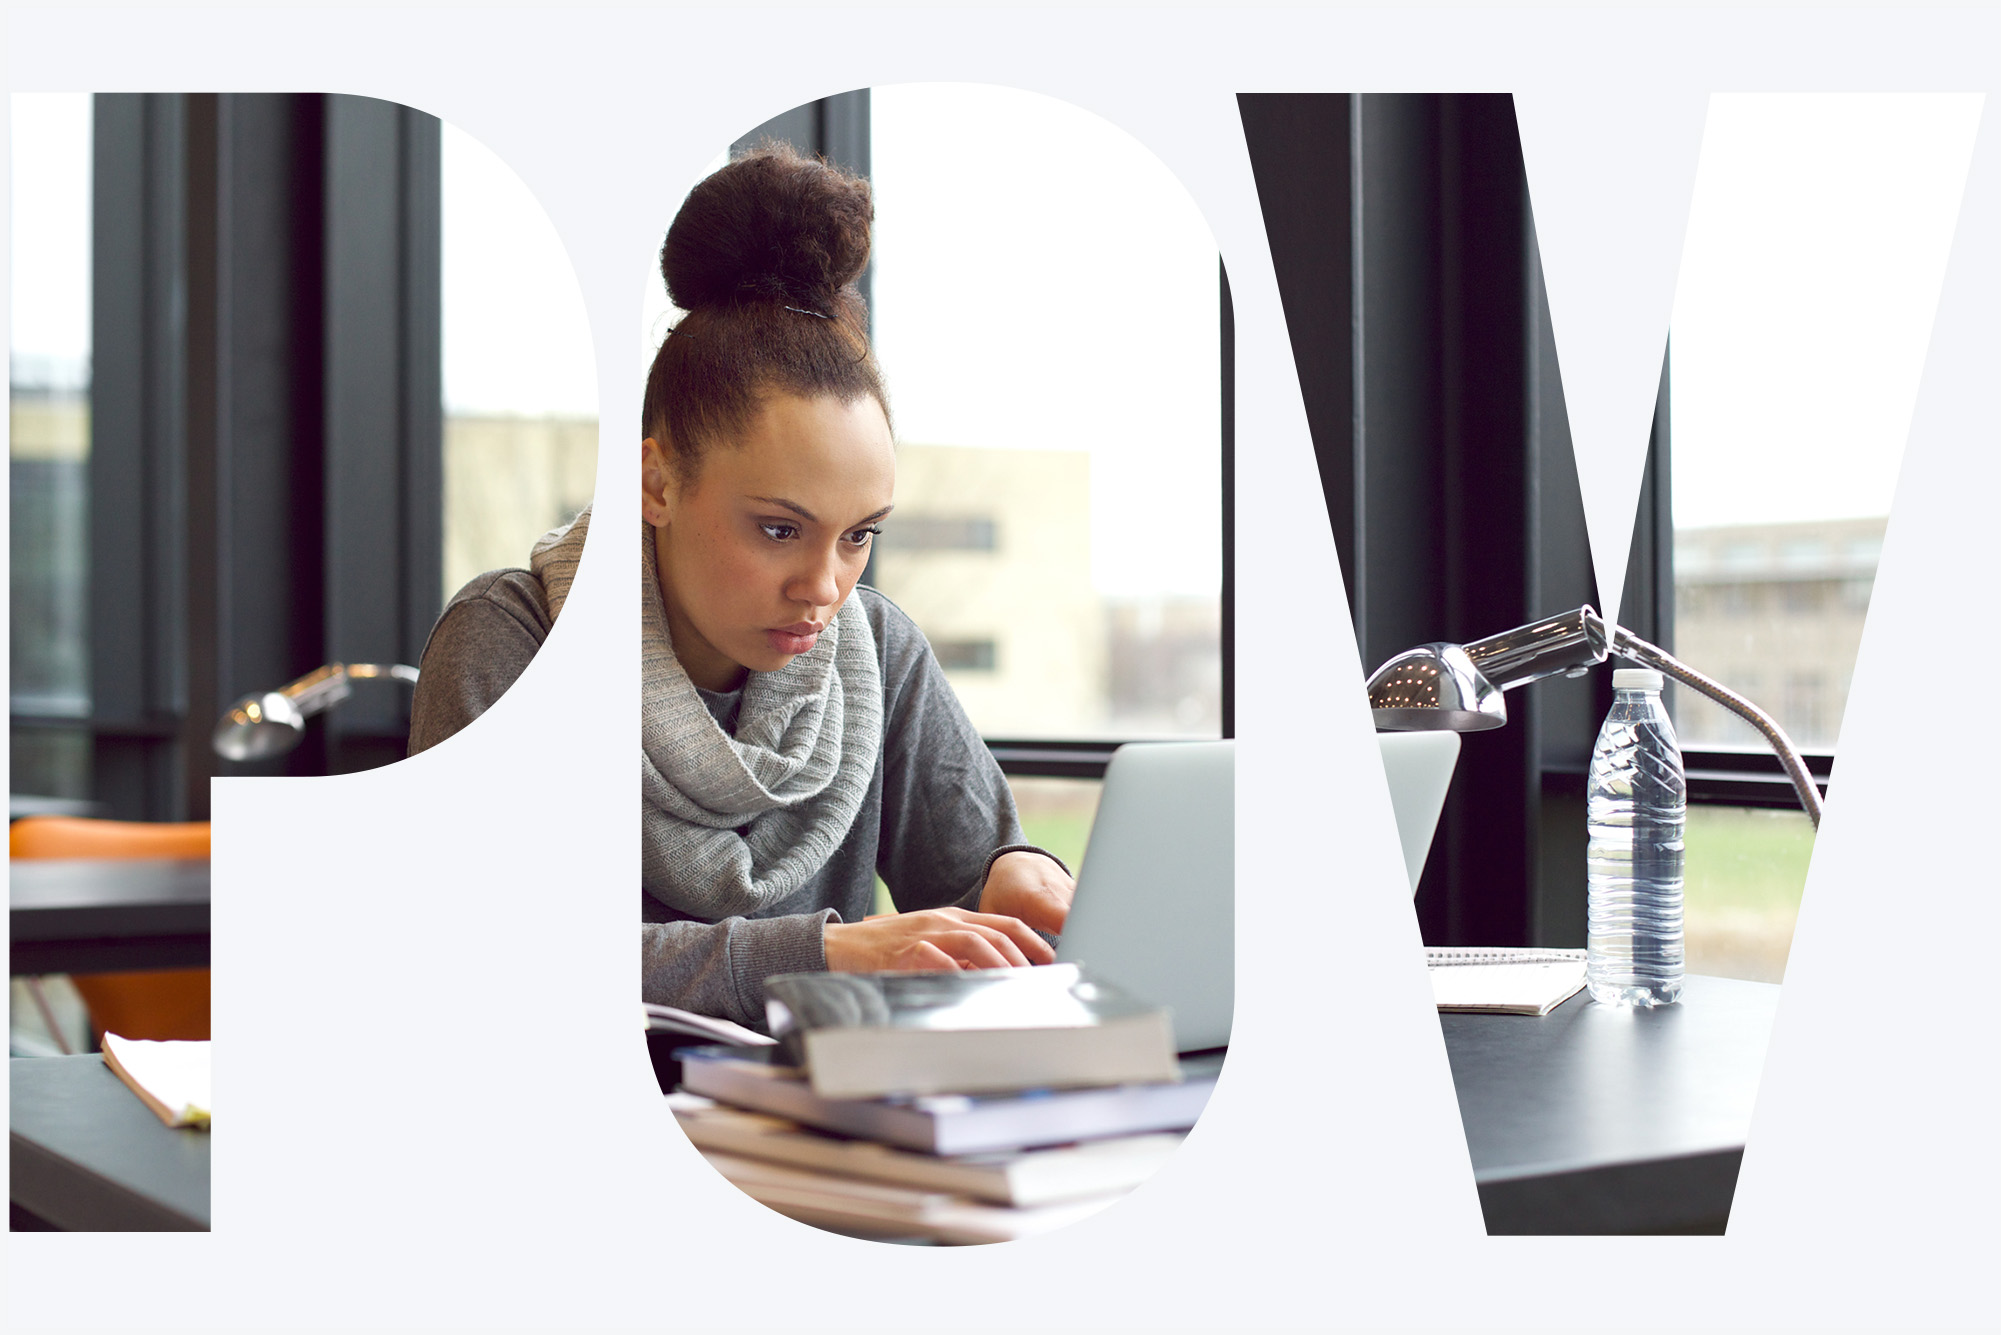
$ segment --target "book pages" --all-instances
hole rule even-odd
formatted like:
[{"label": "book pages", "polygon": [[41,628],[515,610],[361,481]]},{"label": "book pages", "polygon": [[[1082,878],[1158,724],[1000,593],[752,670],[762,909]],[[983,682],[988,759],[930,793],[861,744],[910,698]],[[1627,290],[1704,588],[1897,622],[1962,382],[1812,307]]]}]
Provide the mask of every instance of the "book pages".
[{"label": "book pages", "polygon": [[210,1042],[132,1040],[107,1032],[102,1043],[106,1064],[168,1125],[209,1129],[212,1105]]}]

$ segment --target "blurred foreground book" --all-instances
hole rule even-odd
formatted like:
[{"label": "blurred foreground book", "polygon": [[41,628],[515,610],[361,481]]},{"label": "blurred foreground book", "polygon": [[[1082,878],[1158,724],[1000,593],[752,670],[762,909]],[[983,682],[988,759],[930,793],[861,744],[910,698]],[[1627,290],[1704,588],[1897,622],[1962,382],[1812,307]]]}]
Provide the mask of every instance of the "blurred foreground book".
[{"label": "blurred foreground book", "polygon": [[677,1094],[669,1101],[685,1134],[710,1157],[725,1154],[932,1191],[958,1194],[1001,1205],[1032,1208],[1128,1190],[1147,1178],[1182,1143],[1181,1133],[1158,1133],[1108,1138],[1055,1147],[952,1156],[937,1156],[811,1130],[788,1120],[728,1107],[692,1094]]},{"label": "blurred foreground book", "polygon": [[707,1047],[681,1050],[683,1090],[823,1130],[931,1154],[954,1155],[1019,1149],[1107,1137],[1189,1129],[1201,1114],[1221,1068],[1221,1056],[1180,1063],[1178,1081],[976,1095],[929,1095],[872,1099],[834,1099],[820,1096],[799,1069],[776,1064],[775,1050]]},{"label": "blurred foreground book", "polygon": [[1031,967],[916,973],[799,973],[774,976],[765,982],[771,1032],[778,1038],[783,1060],[807,1068],[814,1093],[833,1100],[893,1095],[962,1094],[1168,1082],[1178,1079],[1174,1031],[1167,1011],[1072,963]]}]

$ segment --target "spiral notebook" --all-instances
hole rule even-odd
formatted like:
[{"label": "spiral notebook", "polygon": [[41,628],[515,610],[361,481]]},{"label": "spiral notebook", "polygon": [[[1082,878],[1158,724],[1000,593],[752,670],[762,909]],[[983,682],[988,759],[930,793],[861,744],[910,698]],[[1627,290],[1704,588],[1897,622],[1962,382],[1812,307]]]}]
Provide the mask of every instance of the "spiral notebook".
[{"label": "spiral notebook", "polygon": [[1427,967],[1439,1011],[1544,1016],[1585,986],[1585,950],[1573,949],[1485,947],[1440,947],[1426,949]]}]

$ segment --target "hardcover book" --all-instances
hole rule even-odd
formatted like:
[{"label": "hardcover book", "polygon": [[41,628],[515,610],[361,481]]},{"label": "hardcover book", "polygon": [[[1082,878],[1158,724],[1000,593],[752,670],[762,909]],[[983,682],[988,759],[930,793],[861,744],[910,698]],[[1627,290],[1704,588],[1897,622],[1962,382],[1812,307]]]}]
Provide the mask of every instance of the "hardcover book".
[{"label": "hardcover book", "polygon": [[725,1103],[782,1117],[808,1126],[932,1154],[956,1155],[1029,1148],[1100,1138],[1189,1129],[1199,1117],[1221,1069],[1220,1057],[1193,1058],[1182,1063],[1179,1081],[977,1096],[953,1095],[874,1099],[827,1099],[818,1095],[800,1070],[776,1064],[775,1048],[700,1047],[680,1050],[683,1089]]},{"label": "hardcover book", "polygon": [[1052,1147],[943,1157],[808,1129],[792,1121],[723,1105],[692,1094],[678,1093],[668,1100],[682,1129],[701,1150],[820,1171],[840,1177],[882,1181],[925,1190],[948,1192],[1011,1207],[1042,1206],[1126,1191],[1144,1181],[1181,1144],[1181,1133],[1165,1132],[1116,1137]]},{"label": "hardcover book", "polygon": [[776,976],[766,981],[769,1022],[784,1059],[808,1070],[815,1094],[828,1098],[866,1098],[895,1094],[973,1093],[1173,1081],[1178,1071],[1173,1027],[1166,1009],[1139,999],[1074,963],[1035,967],[926,973],[807,973]]}]

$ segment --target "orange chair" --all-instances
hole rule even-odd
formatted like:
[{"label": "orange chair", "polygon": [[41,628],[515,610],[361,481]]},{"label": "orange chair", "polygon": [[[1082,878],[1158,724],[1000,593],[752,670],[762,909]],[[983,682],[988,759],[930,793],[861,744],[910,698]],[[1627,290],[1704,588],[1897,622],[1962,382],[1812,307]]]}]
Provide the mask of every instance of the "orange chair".
[{"label": "orange chair", "polygon": [[[88,1007],[99,1039],[105,1031],[137,1039],[208,1039],[210,1035],[210,970],[196,969],[76,975],[71,979]],[[144,823],[61,817],[29,817],[10,825],[10,859],[203,859],[210,857],[210,826],[208,822]]]}]

